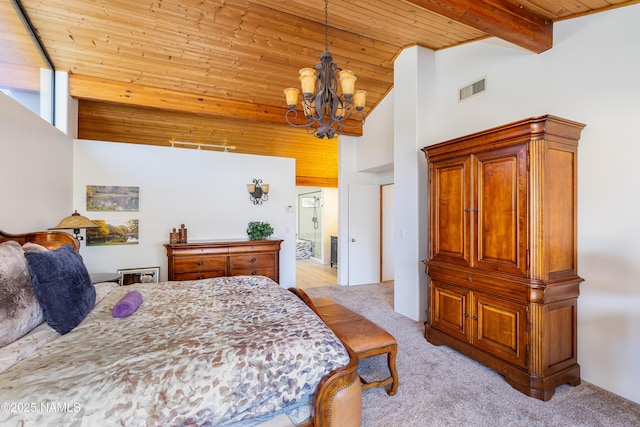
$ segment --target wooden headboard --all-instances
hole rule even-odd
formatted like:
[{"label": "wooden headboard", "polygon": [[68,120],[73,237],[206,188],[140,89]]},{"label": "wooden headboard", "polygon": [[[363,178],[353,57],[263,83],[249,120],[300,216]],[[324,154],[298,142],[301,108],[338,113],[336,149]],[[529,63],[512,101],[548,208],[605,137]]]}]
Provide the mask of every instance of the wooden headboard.
[{"label": "wooden headboard", "polygon": [[77,252],[79,250],[79,246],[78,242],[74,237],[67,233],[59,231],[48,231],[34,232],[19,234],[10,234],[0,230],[0,243],[11,240],[16,241],[22,245],[27,242],[35,243],[43,246],[50,250],[52,250],[62,246],[65,244],[69,244],[73,246]]}]

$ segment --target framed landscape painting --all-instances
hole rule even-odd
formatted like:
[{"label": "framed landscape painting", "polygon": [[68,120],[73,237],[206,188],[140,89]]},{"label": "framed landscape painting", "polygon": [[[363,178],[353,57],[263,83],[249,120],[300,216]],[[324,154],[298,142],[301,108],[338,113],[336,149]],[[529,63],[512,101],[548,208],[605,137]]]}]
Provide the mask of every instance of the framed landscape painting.
[{"label": "framed landscape painting", "polygon": [[139,187],[135,186],[108,186],[86,185],[86,211],[139,211]]},{"label": "framed landscape painting", "polygon": [[139,244],[139,219],[129,219],[127,220],[91,220],[100,227],[94,228],[87,228],[86,231],[87,246],[123,245]]}]

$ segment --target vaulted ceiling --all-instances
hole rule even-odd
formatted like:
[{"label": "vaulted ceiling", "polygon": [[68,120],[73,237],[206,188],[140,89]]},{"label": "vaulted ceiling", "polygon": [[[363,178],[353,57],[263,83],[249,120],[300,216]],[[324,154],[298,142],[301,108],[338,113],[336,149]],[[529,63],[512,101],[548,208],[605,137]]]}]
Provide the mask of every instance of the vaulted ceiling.
[{"label": "vaulted ceiling", "polygon": [[[70,73],[70,94],[79,100],[79,138],[159,145],[167,145],[174,140],[236,146],[235,152],[296,157],[299,185],[337,185],[337,140],[320,140],[286,124],[283,88],[298,85],[298,69],[315,65],[325,47],[324,2],[319,0],[152,0],[145,2],[126,0],[19,0],[55,68]],[[367,114],[393,87],[393,60],[403,48],[417,45],[436,50],[495,36],[536,54],[553,48],[553,22],[640,2],[619,0],[329,0],[328,11],[328,47],[340,68],[353,70],[358,78],[356,88],[367,90]],[[0,70],[19,70],[1,73],[0,86],[29,88],[29,73],[6,42],[0,42]],[[19,36],[18,21],[9,19],[15,0],[0,0],[0,24],[10,32],[14,47],[29,43]]]}]

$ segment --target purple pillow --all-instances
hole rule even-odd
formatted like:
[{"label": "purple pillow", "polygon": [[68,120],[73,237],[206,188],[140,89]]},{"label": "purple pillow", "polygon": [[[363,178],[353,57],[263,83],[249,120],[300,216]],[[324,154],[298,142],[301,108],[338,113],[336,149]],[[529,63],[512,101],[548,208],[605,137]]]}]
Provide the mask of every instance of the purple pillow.
[{"label": "purple pillow", "polygon": [[116,303],[112,311],[112,316],[115,318],[122,318],[127,317],[133,314],[142,302],[142,294],[138,291],[131,291],[124,296],[118,303]]}]

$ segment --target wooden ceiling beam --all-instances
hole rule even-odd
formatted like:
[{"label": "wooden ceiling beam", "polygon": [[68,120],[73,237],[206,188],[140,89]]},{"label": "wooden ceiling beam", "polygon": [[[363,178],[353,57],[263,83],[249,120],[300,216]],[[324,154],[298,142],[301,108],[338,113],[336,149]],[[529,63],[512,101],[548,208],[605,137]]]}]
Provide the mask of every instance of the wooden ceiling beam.
[{"label": "wooden ceiling beam", "polygon": [[[72,74],[70,78],[70,96],[80,99],[115,103],[174,111],[188,112],[258,122],[287,125],[285,117],[286,108],[282,108],[188,93],[166,89]],[[341,134],[356,136],[362,136],[362,128],[346,128]],[[301,124],[305,122],[301,110],[296,124]],[[346,124],[350,126],[356,126],[359,122],[349,120]]]},{"label": "wooden ceiling beam", "polygon": [[541,53],[551,48],[553,44],[553,25],[552,21],[543,16],[533,12],[508,0],[449,0],[445,2],[440,0],[407,0],[408,2],[466,25],[519,46],[536,53]]},{"label": "wooden ceiling beam", "polygon": [[22,90],[36,92],[40,92],[40,68],[33,66],[20,65],[4,63],[0,62],[0,70],[3,70],[0,74],[0,87],[4,88]]}]

